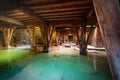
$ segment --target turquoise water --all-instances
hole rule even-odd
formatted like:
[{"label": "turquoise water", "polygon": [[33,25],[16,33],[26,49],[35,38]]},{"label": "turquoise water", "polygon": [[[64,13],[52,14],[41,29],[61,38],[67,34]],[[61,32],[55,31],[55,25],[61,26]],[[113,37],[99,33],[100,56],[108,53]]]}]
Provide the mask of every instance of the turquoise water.
[{"label": "turquoise water", "polygon": [[[14,49],[10,50],[1,50],[0,53],[0,58],[1,56],[0,63],[0,80],[111,80],[110,70],[109,69],[106,58],[98,58],[98,61],[96,58],[96,71],[93,66],[94,65],[93,61],[94,59],[86,57],[80,56],[61,56],[51,55],[46,53],[42,54],[43,53],[30,52],[29,50],[25,50]],[[6,56],[11,55],[8,57]]]}]

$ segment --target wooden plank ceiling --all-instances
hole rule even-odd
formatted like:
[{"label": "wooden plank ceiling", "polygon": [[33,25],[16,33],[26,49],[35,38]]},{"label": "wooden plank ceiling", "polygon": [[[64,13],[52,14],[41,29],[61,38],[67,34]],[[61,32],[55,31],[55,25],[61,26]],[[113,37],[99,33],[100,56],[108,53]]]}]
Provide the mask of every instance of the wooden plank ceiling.
[{"label": "wooden plank ceiling", "polygon": [[[89,16],[88,14],[89,14],[92,7],[92,0],[1,0],[0,3],[1,10],[2,14],[8,17],[10,17],[20,21],[27,24],[27,23],[38,22],[36,21],[41,22],[43,22],[48,23],[52,25],[65,24],[72,24],[70,23],[80,24],[80,21],[84,19],[82,18]],[[61,27],[63,27],[62,25]]]}]

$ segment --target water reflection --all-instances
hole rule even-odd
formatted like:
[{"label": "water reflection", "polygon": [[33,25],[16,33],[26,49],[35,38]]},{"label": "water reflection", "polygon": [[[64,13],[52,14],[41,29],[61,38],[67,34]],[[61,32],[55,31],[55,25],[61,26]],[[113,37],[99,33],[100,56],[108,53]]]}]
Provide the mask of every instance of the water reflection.
[{"label": "water reflection", "polygon": [[95,73],[97,72],[96,61],[96,54],[93,58],[93,65]]},{"label": "water reflection", "polygon": [[13,53],[11,51],[13,50],[9,49],[6,51],[7,55],[6,54],[8,61],[8,67],[13,68],[13,64],[11,54]]},{"label": "water reflection", "polygon": [[[73,55],[72,56],[64,55],[57,55],[45,54],[39,53],[41,54],[36,54],[36,52],[30,52],[26,55],[25,56],[26,51],[24,50],[11,50],[5,53],[4,51],[4,54],[7,54],[7,62],[9,65],[10,66],[6,68],[5,69],[6,65],[2,66],[0,66],[0,69],[2,69],[0,72],[0,80],[2,79],[3,80],[49,80],[70,80],[111,80],[111,77],[109,67],[107,64],[107,61],[105,56],[101,56],[97,54],[99,53],[91,53],[87,56],[89,57]],[[22,54],[21,55],[18,56],[18,54]],[[20,58],[22,55],[24,55],[24,56]],[[21,53],[25,53],[23,54]],[[17,59],[14,59],[15,58]]]},{"label": "water reflection", "polygon": [[111,76],[111,74],[108,62],[106,53],[104,51],[100,51],[100,52],[93,53],[89,53],[88,57],[88,61],[89,60],[93,63],[93,67],[95,74],[104,73],[102,74],[107,74]]}]

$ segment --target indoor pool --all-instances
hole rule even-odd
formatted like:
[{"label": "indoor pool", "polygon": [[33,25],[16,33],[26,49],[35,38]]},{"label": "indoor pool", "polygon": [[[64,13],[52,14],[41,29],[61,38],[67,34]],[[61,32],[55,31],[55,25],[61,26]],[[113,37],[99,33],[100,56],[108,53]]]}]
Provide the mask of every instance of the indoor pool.
[{"label": "indoor pool", "polygon": [[0,50],[0,80],[112,80],[111,77],[111,75],[107,61],[107,59],[103,57],[94,58],[92,57],[76,56],[64,55],[66,56],[60,55],[53,55],[46,53],[44,53],[32,52],[28,50],[14,49],[10,49],[8,50]]}]

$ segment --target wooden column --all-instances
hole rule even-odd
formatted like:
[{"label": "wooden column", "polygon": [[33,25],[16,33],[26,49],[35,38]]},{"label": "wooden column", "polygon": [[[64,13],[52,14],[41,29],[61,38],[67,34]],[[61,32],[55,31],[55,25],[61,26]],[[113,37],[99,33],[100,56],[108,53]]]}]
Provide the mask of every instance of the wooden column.
[{"label": "wooden column", "polygon": [[4,31],[0,30],[0,48],[5,47],[5,42],[3,32]]},{"label": "wooden column", "polygon": [[86,21],[84,22],[83,23],[82,27],[81,40],[80,53],[82,55],[87,55],[87,51],[85,47],[86,35]]},{"label": "wooden column", "polygon": [[45,34],[45,29],[43,25],[41,25],[40,27],[42,38],[43,42],[43,46],[44,45],[48,44],[45,42],[47,42]]},{"label": "wooden column", "polygon": [[78,45],[79,47],[79,51],[81,49],[80,46],[80,39],[78,31],[79,29],[77,31],[77,27],[75,25],[74,28],[77,38]]},{"label": "wooden column", "polygon": [[5,43],[5,47],[7,47],[7,49],[10,45],[10,41],[11,43],[12,36],[14,29],[15,28],[5,28],[4,27],[3,32]]},{"label": "wooden column", "polygon": [[50,38],[49,35],[50,35],[49,30],[50,29],[48,24],[44,24],[46,25],[42,25],[41,29],[44,42],[43,41],[44,48],[44,52],[49,52],[49,44],[50,40],[48,39]]},{"label": "wooden column", "polygon": [[10,44],[11,41],[14,28],[9,28],[8,31],[8,35],[7,39],[8,37],[7,45],[9,48]]},{"label": "wooden column", "polygon": [[35,27],[31,28],[33,29],[32,34],[32,47],[34,50],[35,46]]},{"label": "wooden column", "polygon": [[55,45],[53,46],[57,45],[56,39],[57,37],[57,33],[55,29],[54,28],[52,39],[51,38],[52,45]]},{"label": "wooden column", "polygon": [[113,77],[114,80],[120,80],[120,7],[118,1],[119,0],[93,0],[93,2],[95,10],[97,17],[98,22],[100,27],[100,29],[102,33],[103,40],[108,56],[108,58],[109,62]]},{"label": "wooden column", "polygon": [[88,38],[87,36],[85,44],[85,48],[86,50],[89,42],[89,40],[91,35],[93,31],[93,25],[91,25],[91,27],[88,33]]},{"label": "wooden column", "polygon": [[[54,25],[51,30],[50,28],[50,36],[48,41],[48,45],[51,45],[50,44],[52,37],[54,30]],[[48,47],[49,47],[50,46],[48,46]]]},{"label": "wooden column", "polygon": [[31,27],[27,27],[30,39],[30,40],[32,44],[32,32],[30,28]]},{"label": "wooden column", "polygon": [[27,27],[29,34],[31,42],[32,48],[33,51],[35,48],[35,27],[32,28],[32,29],[29,27]]},{"label": "wooden column", "polygon": [[7,45],[7,29],[5,28],[3,28],[3,33],[5,45],[4,47],[8,46]]},{"label": "wooden column", "polygon": [[44,30],[45,40],[44,48],[44,52],[49,52],[49,41],[48,37],[49,33],[49,28],[48,27],[50,26],[44,26]]},{"label": "wooden column", "polygon": [[88,32],[88,36],[86,38],[86,32],[87,34],[86,28],[87,28],[84,24],[84,27],[82,27],[81,39],[80,48],[80,54],[83,55],[87,55],[87,48],[89,41],[91,35],[94,28],[93,29],[93,25],[91,25],[90,30]]}]

